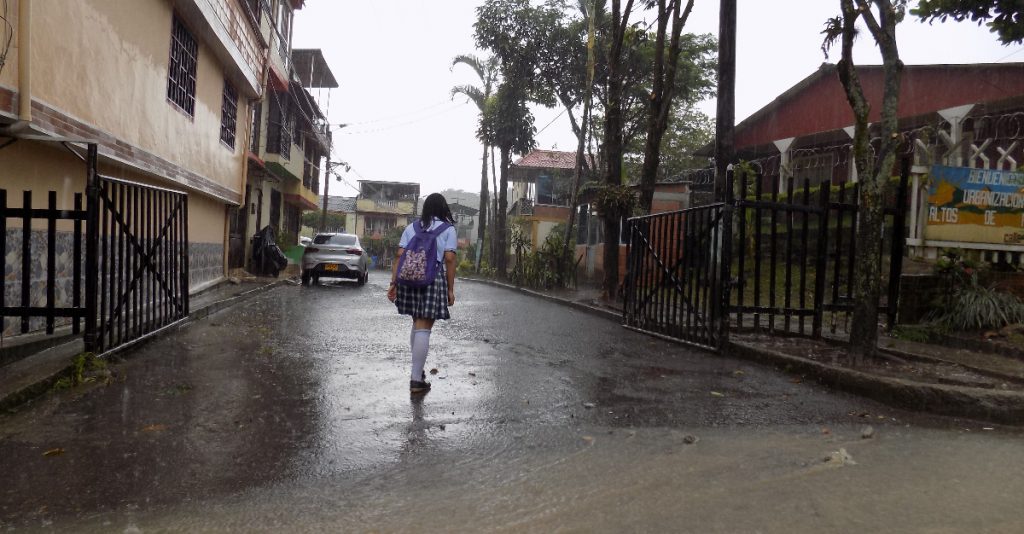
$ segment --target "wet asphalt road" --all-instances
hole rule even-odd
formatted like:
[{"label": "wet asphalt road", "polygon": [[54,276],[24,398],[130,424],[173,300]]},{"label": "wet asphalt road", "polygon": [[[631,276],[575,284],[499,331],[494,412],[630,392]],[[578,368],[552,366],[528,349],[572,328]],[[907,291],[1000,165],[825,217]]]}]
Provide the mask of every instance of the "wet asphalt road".
[{"label": "wet asphalt road", "polygon": [[[398,316],[384,297],[387,275],[375,274],[365,288],[342,282],[311,288],[283,286],[142,347],[114,366],[115,380],[46,396],[0,422],[0,530],[107,531],[526,531],[863,532],[867,531],[1024,532],[1024,437],[1020,431],[943,418],[921,417],[796,380],[776,370],[684,348],[623,329],[609,321],[506,290],[460,281],[452,320],[435,327],[427,369],[436,368],[433,391],[421,399],[408,395],[409,318]],[[862,427],[874,427],[874,438],[861,439]]]}]

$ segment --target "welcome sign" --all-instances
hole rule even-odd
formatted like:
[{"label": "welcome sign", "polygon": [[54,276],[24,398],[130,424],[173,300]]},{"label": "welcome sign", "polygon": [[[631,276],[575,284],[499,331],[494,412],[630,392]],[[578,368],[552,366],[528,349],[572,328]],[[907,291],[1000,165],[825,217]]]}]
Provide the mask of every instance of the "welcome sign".
[{"label": "welcome sign", "polygon": [[958,167],[935,165],[932,169],[929,191],[928,224],[926,238],[930,240],[955,241],[1012,245],[1024,245],[1024,172]]}]

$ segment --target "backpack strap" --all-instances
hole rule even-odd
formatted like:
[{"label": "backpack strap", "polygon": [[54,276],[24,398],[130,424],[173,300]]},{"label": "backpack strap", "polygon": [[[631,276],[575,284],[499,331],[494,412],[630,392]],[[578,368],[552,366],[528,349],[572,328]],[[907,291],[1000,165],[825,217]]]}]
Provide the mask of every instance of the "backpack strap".
[{"label": "backpack strap", "polygon": [[438,236],[446,230],[452,226],[451,224],[446,222],[441,222],[443,223],[433,230],[430,230],[429,233],[436,238]]}]

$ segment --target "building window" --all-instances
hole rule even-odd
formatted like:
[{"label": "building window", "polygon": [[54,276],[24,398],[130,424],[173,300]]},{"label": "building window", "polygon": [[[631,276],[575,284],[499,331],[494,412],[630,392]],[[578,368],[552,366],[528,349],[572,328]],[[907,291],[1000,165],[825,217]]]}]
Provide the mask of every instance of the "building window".
[{"label": "building window", "polygon": [[220,140],[233,149],[235,146],[237,113],[237,105],[238,99],[236,91],[229,81],[225,80],[222,98],[222,112],[220,134]]},{"label": "building window", "polygon": [[285,159],[290,159],[290,153],[292,141],[292,132],[291,127],[293,120],[289,107],[289,97],[287,92],[280,93],[269,91],[270,96],[269,103],[268,128],[266,152],[280,154]]},{"label": "building window", "polygon": [[292,11],[288,2],[281,0],[278,6],[278,11],[276,23],[278,32],[279,46],[279,51],[282,59],[287,66],[290,55],[290,37],[292,17]]},{"label": "building window", "polygon": [[197,60],[197,42],[185,26],[178,18],[174,16],[173,23],[167,89],[167,98],[190,117],[194,115],[196,84]]}]

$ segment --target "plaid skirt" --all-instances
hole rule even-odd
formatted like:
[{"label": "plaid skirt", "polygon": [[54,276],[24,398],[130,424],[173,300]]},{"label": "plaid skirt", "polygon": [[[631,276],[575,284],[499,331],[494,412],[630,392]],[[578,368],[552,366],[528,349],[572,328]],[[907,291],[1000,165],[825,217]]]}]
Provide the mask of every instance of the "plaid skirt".
[{"label": "plaid skirt", "polygon": [[400,314],[409,315],[415,318],[442,319],[451,319],[447,302],[447,281],[443,263],[439,263],[437,267],[434,282],[428,286],[422,287],[412,287],[399,284],[397,288],[397,295],[395,304]]}]

